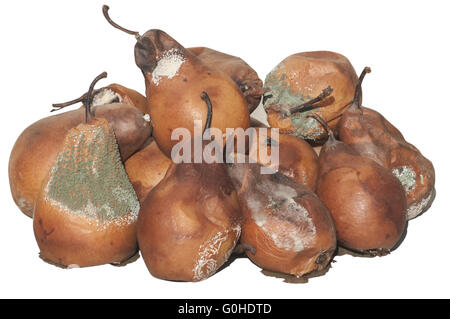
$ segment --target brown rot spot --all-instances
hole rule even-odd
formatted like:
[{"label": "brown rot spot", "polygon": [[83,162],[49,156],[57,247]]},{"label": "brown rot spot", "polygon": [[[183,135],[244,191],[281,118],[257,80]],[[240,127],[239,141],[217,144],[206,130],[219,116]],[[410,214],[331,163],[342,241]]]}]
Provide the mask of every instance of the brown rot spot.
[{"label": "brown rot spot", "polygon": [[114,245],[112,241],[110,242],[110,246],[113,246]]},{"label": "brown rot spot", "polygon": [[391,237],[390,234],[386,234],[385,238],[388,239]]},{"label": "brown rot spot", "polygon": [[232,188],[230,186],[226,185],[221,185],[220,188],[221,192],[228,196],[231,194],[232,190]]},{"label": "brown rot spot", "polygon": [[328,253],[326,252],[324,252],[320,254],[317,258],[315,262],[318,265],[323,265],[327,263],[329,259],[328,257]]},{"label": "brown rot spot", "polygon": [[184,78],[183,81],[186,82],[188,81],[187,78]]},{"label": "brown rot spot", "polygon": [[44,230],[43,232],[44,238],[45,239],[53,233],[55,229],[53,228],[48,232]]}]

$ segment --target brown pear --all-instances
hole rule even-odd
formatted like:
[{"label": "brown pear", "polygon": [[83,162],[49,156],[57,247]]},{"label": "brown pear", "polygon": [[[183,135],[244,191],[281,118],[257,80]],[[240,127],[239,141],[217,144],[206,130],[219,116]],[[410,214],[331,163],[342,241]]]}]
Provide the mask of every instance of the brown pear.
[{"label": "brown pear", "polygon": [[171,159],[167,158],[159,149],[157,145],[153,140],[147,146],[130,157],[125,163],[125,168],[130,181],[136,193],[141,205],[148,194],[164,177],[172,162]]},{"label": "brown pear", "polygon": [[[285,134],[278,134],[275,138],[269,129],[266,134],[259,134],[252,141],[250,148],[249,157],[253,159],[260,164],[272,168],[293,179],[297,182],[307,187],[312,191],[315,191],[319,167],[318,160],[318,156],[311,146],[305,141],[296,137]],[[272,157],[272,150],[278,152],[278,162],[271,161]]]},{"label": "brown pear", "polygon": [[264,92],[263,88],[263,84],[256,71],[249,66],[245,61],[238,57],[227,54],[205,47],[195,47],[193,48],[188,48],[188,50],[198,57],[204,63],[212,68],[218,69],[230,77],[238,86],[241,90],[246,100],[249,113],[252,113],[257,107],[261,101],[262,96]]},{"label": "brown pear", "polygon": [[[54,163],[57,155],[63,144],[64,138],[69,130],[84,122],[85,114],[85,108],[75,110],[47,117],[32,124],[23,131],[15,143],[10,155],[8,171],[12,196],[16,204],[24,214],[31,217],[34,204],[45,176]],[[134,106],[120,103],[113,103],[94,107],[93,112],[97,118],[105,118],[113,128],[119,147],[120,154],[123,161],[127,159],[140,148],[151,135],[151,126],[141,110]]]},{"label": "brown pear", "polygon": [[398,129],[387,120],[379,112],[361,105],[361,99],[357,97],[361,95],[361,83],[366,73],[370,72],[370,68],[366,67],[360,77],[360,82],[354,100],[351,105],[343,115],[339,124],[339,136],[341,140],[351,146],[361,155],[370,158],[391,171],[400,181],[405,189],[408,209],[407,214],[408,220],[416,217],[426,211],[431,205],[435,196],[435,173],[433,165],[428,159],[424,157],[416,147],[406,141]]},{"label": "brown pear", "polygon": [[345,248],[369,255],[383,255],[390,252],[398,243],[405,229],[406,223],[406,199],[404,190],[400,182],[390,171],[369,158],[362,156],[350,146],[335,139],[331,130],[321,118],[314,115],[315,119],[325,127],[329,133],[329,139],[322,147],[319,158],[319,174],[316,192],[319,197],[328,208],[334,220],[336,227],[338,243]]},{"label": "brown pear", "polygon": [[280,173],[268,174],[261,174],[261,166],[257,164],[242,163],[244,164],[233,164],[228,167],[228,172],[236,189],[243,215],[241,244],[253,248],[246,251],[247,255],[252,261],[263,269],[293,275],[299,277],[314,271],[324,269],[329,263],[336,249],[336,235],[333,221],[327,208],[311,190]]},{"label": "brown pear", "polygon": [[[241,213],[236,193],[227,174],[226,167],[217,160],[211,163],[186,163],[172,164],[163,179],[147,196],[139,212],[137,236],[142,256],[151,274],[157,278],[180,281],[199,281],[207,278],[214,274],[225,262],[231,254],[239,237],[241,229]],[[207,129],[211,119],[211,112],[212,108],[209,98],[203,95],[207,99],[208,108]]]},{"label": "brown pear", "polygon": [[140,206],[135,193],[128,179],[122,163],[113,130],[106,119],[95,119],[87,103],[86,122],[78,125],[68,131],[60,148],[55,161],[43,182],[33,211],[33,227],[41,257],[45,260],[63,267],[81,267],[99,265],[107,263],[119,263],[129,258],[137,252],[136,227],[137,216]]},{"label": "brown pear", "polygon": [[[327,137],[325,130],[312,119],[306,116],[313,111],[324,119],[334,130],[342,114],[352,100],[358,79],[353,67],[346,57],[338,53],[326,51],[316,51],[293,54],[278,64],[267,76],[264,83],[265,95],[263,99],[264,107],[268,115],[268,121],[271,127],[279,128],[281,133],[303,138],[313,145],[321,145],[326,141]],[[334,90],[320,99],[315,99],[330,85]]]},{"label": "brown pear", "polygon": [[240,89],[229,76],[216,69],[210,67],[166,33],[160,30],[152,29],[141,36],[138,32],[130,31],[119,26],[111,20],[108,14],[108,7],[104,5],[103,10],[105,17],[113,26],[133,35],[138,39],[135,48],[135,62],[144,75],[146,87],[146,95],[150,106],[150,114],[153,126],[153,137],[161,150],[166,156],[171,157],[172,148],[178,141],[171,138],[175,129],[184,128],[189,130],[190,134],[194,137],[194,121],[199,120],[205,123],[207,114],[200,97],[203,91],[208,94],[214,106],[214,117],[211,124],[211,128],[216,128],[225,133],[227,128],[241,128],[245,129],[249,127],[249,114],[246,101]]}]

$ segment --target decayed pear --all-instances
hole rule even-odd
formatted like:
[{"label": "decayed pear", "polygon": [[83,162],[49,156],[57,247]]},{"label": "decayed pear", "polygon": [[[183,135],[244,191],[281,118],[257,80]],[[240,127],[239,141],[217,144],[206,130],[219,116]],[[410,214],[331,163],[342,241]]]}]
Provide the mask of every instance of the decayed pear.
[{"label": "decayed pear", "polygon": [[[279,128],[281,133],[303,138],[312,144],[317,145],[323,144],[327,138],[327,132],[312,119],[307,117],[312,111],[321,116],[334,130],[344,110],[352,100],[358,79],[353,67],[346,57],[337,53],[326,51],[315,51],[294,54],[288,57],[278,64],[267,76],[264,83],[265,95],[263,100],[265,109],[268,115],[268,121],[271,127]],[[328,86],[333,87],[333,93],[308,107],[296,111],[292,110],[319,95]]]},{"label": "decayed pear", "polygon": [[167,158],[159,149],[156,143],[153,141],[146,146],[144,148],[133,155],[125,162],[125,168],[131,183],[136,193],[140,203],[142,204],[148,194],[164,177],[172,162],[171,159]]},{"label": "decayed pear", "polygon": [[241,228],[240,224],[241,218],[237,196],[222,164],[182,164],[172,164],[164,178],[147,196],[140,211],[138,221],[138,241],[142,256],[151,274],[156,277],[168,280],[193,281],[203,280],[214,274],[230,256],[238,240]]},{"label": "decayed pear", "polygon": [[[14,201],[23,213],[31,217],[33,206],[43,180],[48,171],[52,166],[61,147],[68,131],[84,121],[85,117],[85,108],[78,109],[47,117],[32,124],[23,131],[16,141],[10,155],[8,171],[11,191]],[[95,106],[96,101],[99,103],[108,100],[114,103],[114,99],[101,98],[94,94],[93,103],[95,116],[106,119],[113,128],[119,147],[121,157],[124,161],[137,151],[151,135],[151,126],[141,110],[135,106],[119,103],[115,103]],[[124,96],[123,101],[128,100]]]},{"label": "decayed pear", "polygon": [[[355,98],[354,101],[343,115],[339,125],[339,136],[341,140],[349,145],[353,148],[361,155],[370,158],[391,171],[400,181],[405,189],[408,209],[407,210],[407,219],[411,219],[416,217],[426,211],[432,204],[435,194],[435,173],[433,165],[428,159],[424,157],[416,147],[406,141],[401,132],[382,115],[378,112],[372,109],[361,106],[360,99]],[[366,68],[361,75],[361,81],[366,73],[370,72],[370,68]],[[361,83],[358,86],[358,94],[361,95]]]},{"label": "decayed pear", "polygon": [[137,40],[134,50],[136,64],[144,75],[146,87],[146,96],[150,106],[150,114],[153,125],[153,136],[159,147],[166,156],[171,157],[172,147],[179,142],[176,135],[173,139],[172,134],[178,135],[180,129],[187,129],[192,137],[194,134],[194,121],[198,120],[204,123],[208,116],[200,96],[206,91],[214,106],[214,117],[210,128],[217,128],[225,134],[227,128],[248,128],[250,124],[249,114],[246,101],[240,89],[231,78],[218,69],[210,67],[191,52],[162,30],[152,29],[141,35],[137,32],[122,27],[113,21],[109,15],[109,7],[104,5],[102,9],[106,20],[114,27],[124,32],[135,36]]},{"label": "decayed pear", "polygon": [[264,92],[263,87],[263,83],[254,69],[251,68],[245,61],[238,57],[227,54],[205,47],[195,47],[187,49],[203,61],[202,62],[212,68],[218,69],[230,77],[238,86],[242,92],[246,100],[249,113],[254,111],[261,101],[262,96]]},{"label": "decayed pear", "polygon": [[249,127],[249,114],[246,102],[240,90],[231,78],[219,71],[208,66],[163,31],[159,30],[150,30],[140,37],[135,46],[135,57],[136,63],[142,71],[145,77],[147,99],[151,106],[150,113],[153,125],[153,137],[163,153],[170,158],[172,148],[178,141],[172,138],[173,131],[178,128],[187,128],[194,137],[194,120],[200,120],[205,123],[207,114],[200,96],[202,92],[206,92],[212,100],[214,117],[211,124],[211,128],[217,128],[225,133],[227,128],[241,128],[245,129]]},{"label": "decayed pear", "polygon": [[[398,243],[405,229],[406,223],[406,199],[404,190],[400,182],[390,171],[369,158],[362,156],[350,146],[335,139],[333,134],[329,128],[330,139],[322,147],[319,157],[319,174],[316,192],[319,197],[328,208],[334,220],[336,227],[338,244],[346,248],[363,253],[383,255],[391,251]],[[317,118],[325,126],[325,122]]]},{"label": "decayed pear", "polygon": [[[225,165],[219,161],[221,154],[214,153],[210,165],[203,160],[200,164],[192,162],[196,154],[192,154],[191,163],[183,162],[171,165],[164,178],[147,196],[140,210],[138,221],[138,241],[144,261],[151,274],[156,277],[168,280],[191,281],[199,281],[207,278],[214,274],[225,262],[231,254],[239,238],[241,229],[241,213],[236,193],[228,176]],[[201,94],[207,105],[207,117],[205,130],[210,128],[213,107],[207,94]],[[202,151],[206,150],[207,145],[202,143]],[[191,146],[195,143],[192,138]]]},{"label": "decayed pear", "polygon": [[87,124],[80,124],[68,131],[60,148],[55,161],[44,180],[34,209],[33,226],[41,257],[45,260],[63,267],[82,267],[121,262],[135,254],[137,250],[136,229],[137,216],[140,206],[135,193],[128,179],[120,157],[113,130],[105,119],[95,119]]},{"label": "decayed pear", "polygon": [[233,164],[228,167],[228,172],[236,189],[243,215],[242,230],[240,243],[253,249],[246,250],[247,255],[252,261],[263,269],[298,276],[302,276],[316,270],[322,270],[328,265],[336,249],[336,235],[333,221],[327,208],[311,190],[280,173],[270,174],[261,174],[259,164],[250,164]]}]

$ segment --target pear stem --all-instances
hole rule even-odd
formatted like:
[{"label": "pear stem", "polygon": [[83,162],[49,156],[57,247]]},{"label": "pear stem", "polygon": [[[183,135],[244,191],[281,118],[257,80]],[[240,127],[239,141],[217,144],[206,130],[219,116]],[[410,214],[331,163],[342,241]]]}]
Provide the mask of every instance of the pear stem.
[{"label": "pear stem", "polygon": [[[50,112],[58,111],[66,107],[80,102],[85,103],[86,101],[87,96],[87,92],[80,96],[80,97],[70,101],[62,103],[54,104],[52,104],[53,109]],[[95,90],[94,91],[94,95],[99,91],[101,90],[99,89]]]},{"label": "pear stem", "polygon": [[333,88],[330,86],[329,86],[323,90],[318,96],[298,106],[292,107],[289,111],[291,112],[289,113],[294,113],[298,112],[305,111],[306,108],[311,107],[316,103],[321,101],[327,97],[333,92]]},{"label": "pear stem", "polygon": [[105,5],[103,5],[102,10],[104,16],[108,23],[112,25],[113,27],[118,29],[128,34],[133,35],[134,35],[137,40],[139,40],[141,36],[140,36],[139,32],[133,31],[132,31],[121,26],[114,22],[110,17],[108,12],[109,10],[109,6]]},{"label": "pear stem", "polygon": [[336,139],[334,135],[332,130],[327,123],[322,117],[315,113],[314,113],[306,115],[306,118],[313,118],[319,122],[325,129],[329,137],[329,140],[332,142],[336,141]]},{"label": "pear stem", "polygon": [[356,105],[358,109],[360,109],[362,105],[362,83],[366,74],[369,73],[371,73],[371,68],[369,67],[365,67],[361,73],[359,77],[357,85],[355,89],[355,94],[352,103]]},{"label": "pear stem", "polygon": [[103,72],[95,78],[90,85],[88,92],[87,91],[85,110],[86,117],[85,120],[87,124],[88,122],[90,117],[93,117],[94,115],[91,110],[91,104],[92,104],[94,88],[97,82],[102,79],[107,77],[107,72]]},{"label": "pear stem", "polygon": [[212,115],[212,104],[210,99],[207,93],[206,92],[202,92],[201,97],[205,102],[207,105],[208,111],[205,126],[203,133],[208,129],[211,127]]}]

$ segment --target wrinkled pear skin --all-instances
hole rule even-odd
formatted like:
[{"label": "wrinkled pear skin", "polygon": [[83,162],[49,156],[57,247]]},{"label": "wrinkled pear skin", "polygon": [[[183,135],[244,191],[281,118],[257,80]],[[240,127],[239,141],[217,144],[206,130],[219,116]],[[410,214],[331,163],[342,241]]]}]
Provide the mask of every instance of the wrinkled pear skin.
[{"label": "wrinkled pear skin", "polygon": [[264,92],[263,87],[263,83],[254,69],[251,68],[245,61],[238,57],[227,54],[205,47],[195,47],[193,48],[188,48],[188,50],[198,57],[204,63],[210,67],[218,69],[230,77],[238,86],[241,90],[247,102],[249,113],[252,113],[257,107],[260,104],[262,96]]},{"label": "wrinkled pear skin", "polygon": [[122,262],[135,254],[137,250],[136,227],[139,203],[122,164],[113,132],[106,120],[101,119],[92,124],[81,124],[69,130],[65,137],[62,147],[58,151],[56,162],[49,171],[42,184],[33,212],[33,229],[40,251],[40,255],[44,260],[63,267],[83,267]]},{"label": "wrinkled pear skin", "polygon": [[370,158],[379,164],[395,173],[402,182],[405,189],[407,201],[408,211],[407,216],[408,220],[417,217],[428,209],[431,205],[434,198],[435,188],[435,172],[432,162],[425,158],[415,146],[407,142],[399,130],[394,126],[382,115],[376,111],[369,108],[363,107],[359,108],[351,107],[344,114],[339,124],[339,135],[341,140],[349,145],[361,155]]},{"label": "wrinkled pear skin", "polygon": [[[267,76],[264,83],[264,89],[272,96],[265,100],[264,107],[267,113],[269,125],[280,129],[280,133],[287,134],[305,139],[314,146],[325,144],[327,138],[327,133],[317,122],[310,118],[305,117],[312,112],[322,117],[334,131],[340,118],[352,100],[358,79],[356,72],[348,59],[340,54],[328,51],[315,51],[294,54],[288,57],[278,64]],[[316,103],[313,109],[291,114],[286,110],[302,104],[317,96],[329,85],[333,88],[332,94],[320,102]]]},{"label": "wrinkled pear skin", "polygon": [[[293,179],[297,182],[307,187],[312,191],[315,191],[319,167],[318,160],[318,156],[310,144],[303,140],[286,134],[279,134],[277,141],[272,137],[270,137],[273,145],[278,146],[279,158],[277,171]],[[256,138],[252,140],[253,145],[250,148],[250,157],[256,160],[259,164],[274,168],[275,169],[276,163],[270,163],[272,146],[266,146],[268,149],[267,154],[259,151],[267,141],[262,138]],[[269,130],[267,136],[271,136],[270,131]]]},{"label": "wrinkled pear skin", "polygon": [[406,197],[402,186],[398,179],[389,171],[372,160],[361,156],[349,146],[340,141],[330,140],[322,147],[319,158],[319,174],[316,193],[328,208],[334,220],[336,227],[338,244],[348,249],[363,252],[378,250],[390,251],[398,242],[402,235],[406,225]]},{"label": "wrinkled pear skin", "polygon": [[270,174],[260,174],[261,165],[255,164],[234,164],[228,167],[228,172],[236,189],[243,214],[241,244],[256,248],[255,252],[247,251],[247,255],[252,261],[263,269],[293,275],[298,277],[314,271],[324,269],[329,263],[336,249],[336,234],[334,224],[330,214],[325,206],[312,191],[280,173]]},{"label": "wrinkled pear skin", "polygon": [[220,71],[209,67],[188,50],[163,31],[159,30],[149,30],[140,38],[135,48],[135,57],[136,63],[142,70],[145,80],[147,100],[150,106],[150,115],[153,125],[153,136],[159,147],[166,156],[171,157],[171,151],[173,146],[178,143],[177,139],[171,139],[174,129],[184,128],[188,129],[192,137],[194,133],[194,120],[201,120],[205,126],[207,114],[207,106],[201,96],[203,92],[207,93],[212,103],[214,115],[212,119],[211,128],[219,128],[224,134],[227,128],[248,128],[250,124],[249,114],[246,101],[241,91],[231,78]]},{"label": "wrinkled pear skin", "polygon": [[182,164],[172,164],[163,180],[148,194],[141,208],[138,219],[137,237],[142,256],[151,274],[156,277],[167,280],[184,281],[197,281],[205,279],[214,274],[229,257],[237,242],[240,234],[241,213],[236,193],[227,175],[223,164]]}]

